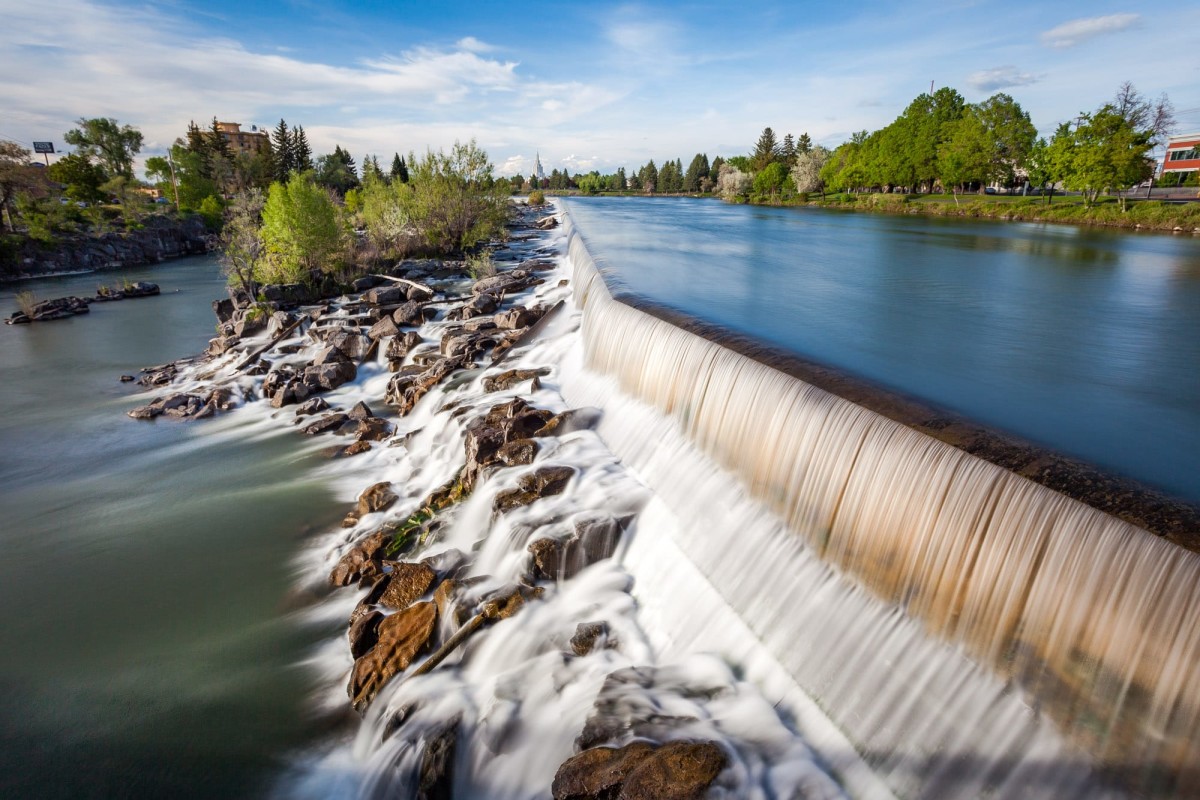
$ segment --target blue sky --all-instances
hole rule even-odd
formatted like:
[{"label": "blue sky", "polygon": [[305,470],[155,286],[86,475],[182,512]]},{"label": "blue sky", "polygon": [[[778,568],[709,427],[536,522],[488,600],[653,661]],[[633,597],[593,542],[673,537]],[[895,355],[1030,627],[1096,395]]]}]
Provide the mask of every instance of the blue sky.
[{"label": "blue sky", "polygon": [[61,140],[76,117],[112,116],[146,133],[144,156],[162,152],[193,118],[273,126],[281,117],[304,126],[318,155],[340,144],[357,158],[442,147],[473,137],[491,154],[499,174],[529,173],[536,150],[547,168],[612,170],[706,151],[711,156],[745,153],[766,125],[835,147],[852,132],[888,124],[919,92],[949,84],[974,103],[999,90],[1015,96],[1043,132],[1105,102],[1126,79],[1151,98],[1166,91],[1179,112],[1180,130],[1200,130],[1200,5],[1000,0],[829,3],[773,2],[738,3],[412,2],[123,2],[92,0],[0,0],[0,136],[20,141]]}]

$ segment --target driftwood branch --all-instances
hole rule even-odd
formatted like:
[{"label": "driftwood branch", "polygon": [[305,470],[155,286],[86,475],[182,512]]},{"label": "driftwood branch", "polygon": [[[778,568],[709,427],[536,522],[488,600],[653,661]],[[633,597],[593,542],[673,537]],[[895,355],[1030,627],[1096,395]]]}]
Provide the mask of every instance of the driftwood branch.
[{"label": "driftwood branch", "polygon": [[411,280],[380,274],[371,274],[371,277],[378,278],[397,283],[403,284],[429,292],[431,295],[435,293],[431,287]]}]

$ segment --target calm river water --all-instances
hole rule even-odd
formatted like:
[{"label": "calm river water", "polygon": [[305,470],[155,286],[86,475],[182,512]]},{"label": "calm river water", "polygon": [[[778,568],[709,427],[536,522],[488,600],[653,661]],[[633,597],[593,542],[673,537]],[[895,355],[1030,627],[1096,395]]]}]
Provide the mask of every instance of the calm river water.
[{"label": "calm river water", "polygon": [[0,657],[0,797],[261,797],[287,756],[321,733],[304,711],[312,677],[299,664],[317,637],[287,612],[292,559],[306,533],[331,526],[338,510],[326,489],[305,479],[312,464],[290,432],[276,435],[160,421],[147,424],[127,418],[137,388],[117,382],[120,374],[203,350],[216,322],[208,303],[224,291],[214,258],[200,257],[145,269],[24,282],[0,287],[0,311],[12,313],[16,290],[31,289],[41,298],[94,293],[98,282],[145,279],[160,283],[163,296],[96,305],[89,315],[51,323],[0,327]]},{"label": "calm river water", "polygon": [[571,198],[566,204],[598,262],[629,291],[781,348],[895,388],[1200,503],[1200,241],[1197,237],[1125,233],[1058,225],[959,221],[900,216],[727,205],[718,201],[669,198]]}]

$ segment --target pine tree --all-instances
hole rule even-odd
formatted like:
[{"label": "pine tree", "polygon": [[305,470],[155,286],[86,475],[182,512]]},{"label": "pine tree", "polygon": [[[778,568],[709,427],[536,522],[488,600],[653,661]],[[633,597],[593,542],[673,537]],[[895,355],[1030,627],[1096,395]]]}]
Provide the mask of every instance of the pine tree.
[{"label": "pine tree", "polygon": [[292,135],[282,117],[272,134],[274,180],[284,184],[295,167],[295,161]]},{"label": "pine tree", "polygon": [[784,136],[781,154],[785,165],[790,169],[794,165],[797,152],[794,137],[789,133]]},{"label": "pine tree", "polygon": [[769,127],[765,127],[757,142],[751,160],[751,166],[756,171],[761,171],[779,158],[779,146],[773,130]]},{"label": "pine tree", "polygon": [[796,145],[796,154],[811,152],[812,148],[812,142],[807,131],[801,134]]},{"label": "pine tree", "polygon": [[659,179],[658,170],[652,159],[640,170],[639,174],[640,182],[642,189],[648,193],[653,193],[656,189]]},{"label": "pine tree", "polygon": [[684,178],[684,191],[693,192],[700,191],[700,182],[702,178],[708,177],[709,167],[707,156],[703,154],[697,153],[690,163]]},{"label": "pine tree", "polygon": [[313,169],[311,149],[307,141],[306,135],[302,126],[298,125],[292,130],[292,155],[293,161],[292,170],[300,172],[304,172]]},{"label": "pine tree", "polygon": [[403,157],[396,153],[394,156],[391,168],[391,178],[398,180],[402,183],[408,183],[408,172],[406,163]]},{"label": "pine tree", "polygon": [[233,155],[232,147],[229,142],[220,130],[217,118],[214,116],[212,120],[208,137],[208,144],[210,152],[214,155],[227,159],[232,159]]},{"label": "pine tree", "polygon": [[189,122],[186,135],[187,143],[187,148],[190,152],[202,155],[207,151],[207,143],[203,133],[193,120]]}]

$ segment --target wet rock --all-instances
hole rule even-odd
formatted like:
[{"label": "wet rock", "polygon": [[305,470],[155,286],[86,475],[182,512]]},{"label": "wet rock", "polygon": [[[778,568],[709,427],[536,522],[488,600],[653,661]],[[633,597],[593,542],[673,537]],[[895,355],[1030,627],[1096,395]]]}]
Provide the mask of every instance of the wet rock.
[{"label": "wet rock", "polygon": [[282,388],[290,382],[296,379],[297,373],[289,367],[282,367],[270,370],[264,377],[261,387],[261,392],[264,397],[272,397]]},{"label": "wet rock", "polygon": [[455,320],[467,320],[491,314],[498,308],[499,302],[496,296],[485,292],[474,296],[471,300],[457,307],[447,314],[447,318]]},{"label": "wet rock", "polygon": [[369,330],[367,335],[370,339],[375,340],[397,335],[400,330],[391,316],[385,316],[373,325]]},{"label": "wet rock", "polygon": [[299,405],[295,410],[296,416],[299,417],[320,413],[329,409],[330,407],[327,401],[320,397],[312,397]]},{"label": "wet rock", "polygon": [[408,413],[428,391],[462,365],[462,360],[451,358],[438,358],[420,372],[401,370],[389,381],[385,394],[385,402],[396,407],[397,413],[402,416]]},{"label": "wet rock", "polygon": [[573,653],[577,656],[582,657],[591,653],[598,645],[602,648],[607,645],[609,638],[609,630],[606,622],[579,623],[570,643]]},{"label": "wet rock", "polygon": [[360,401],[347,412],[348,418],[352,420],[363,420],[374,417],[374,415],[369,406],[365,402]]},{"label": "wet rock", "polygon": [[178,370],[175,364],[168,364],[143,368],[138,379],[138,383],[144,386],[151,387],[162,386],[167,384],[174,380]]},{"label": "wet rock", "polygon": [[460,586],[458,581],[452,578],[443,580],[435,590],[433,600],[438,609],[440,618],[454,620],[456,624],[461,625],[462,621],[455,615],[456,593]]},{"label": "wet rock", "polygon": [[344,328],[327,328],[325,329],[313,329],[317,332],[310,331],[318,340],[339,350],[348,358],[356,361],[363,358],[371,346],[371,340],[356,329]]},{"label": "wet rock", "polygon": [[579,408],[566,410],[550,418],[543,427],[532,434],[537,437],[561,436],[574,431],[592,429],[597,425],[601,417],[602,412],[594,408]]},{"label": "wet rock", "polygon": [[389,341],[385,354],[386,358],[391,362],[400,362],[414,349],[424,341],[416,331],[409,331],[397,335]]},{"label": "wet rock", "polygon": [[495,344],[495,338],[486,332],[471,333],[451,330],[442,337],[440,348],[441,353],[448,357],[466,360],[473,360]]},{"label": "wet rock", "polygon": [[407,668],[417,656],[428,648],[435,628],[437,609],[433,602],[420,602],[383,619],[377,629],[377,642],[373,648],[355,661],[348,690],[354,709],[363,712],[380,690],[390,679]]},{"label": "wet rock", "polygon": [[547,466],[521,477],[518,481],[518,487],[499,493],[493,501],[493,510],[500,513],[519,507],[528,505],[541,498],[562,493],[575,473],[573,468],[566,466]]},{"label": "wet rock", "polygon": [[537,369],[510,369],[495,376],[484,378],[483,387],[485,391],[490,392],[506,390],[522,382],[536,378],[548,375],[550,370],[546,368]]},{"label": "wet rock", "polygon": [[134,375],[125,374],[120,376],[119,380],[124,383],[127,382],[132,382],[136,380]]},{"label": "wet rock", "polygon": [[421,325],[435,313],[434,309],[428,308],[421,302],[410,301],[403,304],[392,313],[392,319],[397,326],[405,326],[409,327]]},{"label": "wet rock", "polygon": [[267,324],[267,331],[269,336],[274,337],[278,335],[296,320],[295,315],[284,311],[276,311],[269,316]]},{"label": "wet rock", "polygon": [[608,800],[616,797],[621,787],[632,772],[646,760],[654,750],[654,746],[646,742],[634,742],[622,748],[599,747],[584,751],[570,758],[558,768],[552,786],[553,800]]},{"label": "wet rock", "polygon": [[394,305],[407,301],[407,289],[401,285],[388,283],[387,285],[379,286],[363,293],[362,300],[375,305]]},{"label": "wet rock", "polygon": [[357,367],[352,363],[347,361],[310,366],[305,368],[303,378],[305,384],[319,390],[329,391],[353,380],[357,377]]},{"label": "wet rock", "polygon": [[350,512],[343,521],[343,527],[352,527],[360,519],[367,514],[385,510],[395,503],[398,499],[397,495],[391,490],[389,482],[384,481],[374,484],[366,489],[358,498],[355,509]]},{"label": "wet rock", "polygon": [[624,527],[624,522],[608,517],[576,523],[575,534],[565,540],[543,538],[532,542],[527,549],[531,556],[531,569],[536,579],[547,580],[564,580],[569,579],[588,566],[611,557],[615,550]]},{"label": "wet rock", "polygon": [[368,441],[362,440],[358,440],[344,447],[338,449],[333,456],[335,458],[345,458],[360,454],[371,450],[373,445]]},{"label": "wet rock", "polygon": [[347,418],[345,414],[340,412],[335,412],[322,417],[302,428],[302,433],[312,436],[322,434],[336,429],[346,422]]},{"label": "wet rock", "polygon": [[351,360],[344,352],[335,346],[331,345],[321,350],[311,363],[311,366],[319,366],[340,363],[349,363]]},{"label": "wet rock", "polygon": [[219,323],[223,324],[231,321],[235,310],[235,306],[232,298],[227,298],[218,300],[212,302],[212,309]]},{"label": "wet rock", "polygon": [[362,420],[358,420],[351,432],[358,442],[382,441],[392,434],[392,425],[385,420],[377,417],[371,417]]},{"label": "wet rock", "polygon": [[371,534],[362,540],[343,555],[331,572],[329,579],[331,585],[338,587],[346,586],[357,581],[362,577],[365,566],[372,561],[378,561],[382,556],[383,552],[391,537],[383,530]]},{"label": "wet rock", "polygon": [[657,748],[628,775],[622,785],[618,800],[699,800],[725,767],[727,761],[724,751],[714,742],[673,741]]},{"label": "wet rock", "polygon": [[437,576],[435,571],[427,564],[408,562],[391,562],[391,572],[384,578],[386,584],[378,600],[378,604],[395,609],[403,609],[415,602],[430,589]]},{"label": "wet rock", "polygon": [[417,788],[413,800],[453,800],[453,779],[455,756],[460,719],[456,717],[451,721],[429,733],[425,738],[418,770]]},{"label": "wet rock", "polygon": [[353,291],[360,293],[385,283],[383,279],[370,275],[355,279],[352,284]]},{"label": "wet rock", "polygon": [[544,316],[547,309],[541,306],[536,306],[529,308],[518,306],[495,315],[494,319],[497,326],[502,329],[511,330],[526,328],[534,324]]},{"label": "wet rock", "polygon": [[378,629],[380,624],[385,617],[379,610],[373,610],[353,622],[348,631],[348,636],[352,658],[358,659],[372,649],[378,643]]},{"label": "wet rock", "polygon": [[496,460],[508,467],[532,464],[539,449],[538,443],[532,439],[517,439],[505,444],[496,451]]}]

